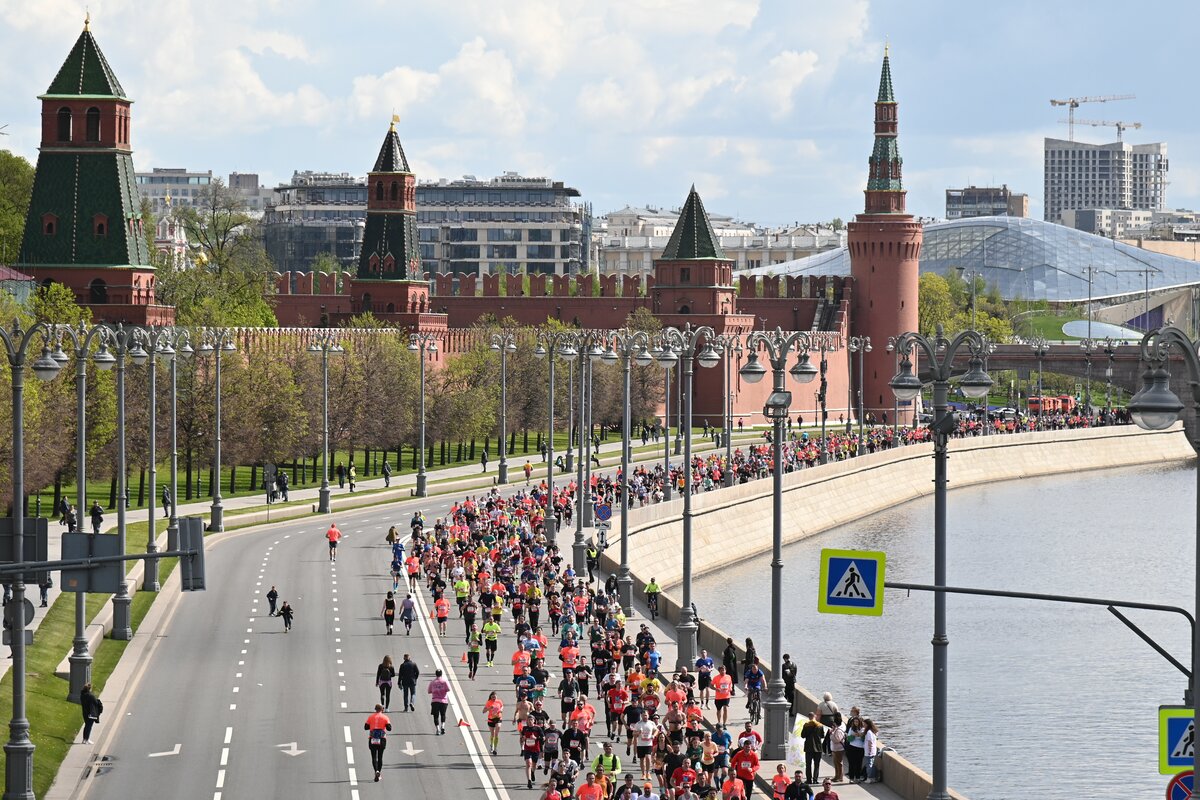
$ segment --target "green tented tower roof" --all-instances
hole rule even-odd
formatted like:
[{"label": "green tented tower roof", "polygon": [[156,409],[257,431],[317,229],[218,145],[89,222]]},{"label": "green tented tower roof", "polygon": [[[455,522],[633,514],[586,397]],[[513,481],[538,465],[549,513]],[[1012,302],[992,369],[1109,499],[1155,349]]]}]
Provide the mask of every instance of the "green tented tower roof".
[{"label": "green tented tower roof", "polygon": [[393,124],[389,129],[374,166],[372,173],[412,173],[405,155],[398,135]]},{"label": "green tented tower roof", "polygon": [[668,243],[661,257],[665,260],[726,259],[703,205],[701,198],[693,185]]},{"label": "green tented tower roof", "polygon": [[889,57],[885,47],[885,53],[882,65],[880,83],[877,102],[895,102],[895,98],[893,89]]},{"label": "green tented tower roof", "polygon": [[129,100],[123,89],[86,25],[44,96],[80,96]]}]

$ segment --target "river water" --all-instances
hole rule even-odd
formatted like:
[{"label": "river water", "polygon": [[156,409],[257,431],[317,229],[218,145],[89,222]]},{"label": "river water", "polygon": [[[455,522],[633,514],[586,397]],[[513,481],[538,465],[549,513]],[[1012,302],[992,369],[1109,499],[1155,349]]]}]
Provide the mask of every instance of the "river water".
[{"label": "river water", "polygon": [[[973,800],[1011,800],[1015,798],[1149,798],[1163,796],[1168,778],[1157,774],[1157,707],[1182,702],[1187,679],[1102,607],[956,595],[949,595],[949,784]],[[1196,522],[1194,465],[1132,468],[1005,482],[950,491],[948,584],[1193,606]],[[784,552],[784,650],[798,662],[800,684],[817,694],[830,690],[844,711],[856,703],[879,724],[883,741],[923,769],[930,770],[932,594],[887,590],[883,617],[852,617],[817,613],[819,551],[823,548],[885,550],[888,580],[933,583],[933,499],[929,496],[787,547]],[[770,554],[700,578],[694,588],[700,615],[736,637],[752,636],[762,656],[770,656]],[[1137,610],[1125,612],[1186,666],[1190,659],[1189,628],[1180,615]]]}]

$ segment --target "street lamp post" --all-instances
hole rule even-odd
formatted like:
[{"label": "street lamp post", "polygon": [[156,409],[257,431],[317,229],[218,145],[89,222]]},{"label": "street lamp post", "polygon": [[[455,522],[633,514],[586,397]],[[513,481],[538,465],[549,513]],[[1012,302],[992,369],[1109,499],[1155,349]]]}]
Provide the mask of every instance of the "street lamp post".
[{"label": "street lamp post", "polygon": [[507,409],[507,390],[506,383],[508,354],[516,352],[516,333],[507,330],[491,335],[491,350],[500,352],[501,366],[501,400],[500,407],[498,483],[504,485],[508,483],[507,443],[506,413]]},{"label": "street lamp post", "polygon": [[574,440],[576,428],[575,423],[574,376],[575,366],[574,361],[568,360],[568,390],[567,394],[568,404],[567,449],[565,454],[564,467],[566,472],[571,473],[574,468]]},{"label": "street lamp post", "polygon": [[[148,418],[149,436],[148,445],[149,499],[147,507],[148,535],[146,553],[151,554],[157,553],[155,512],[157,496],[156,442],[157,438],[157,419],[156,396],[157,364],[160,359],[166,364],[175,357],[176,329],[163,327],[146,329],[146,343],[150,356],[147,362],[148,370]],[[142,588],[146,591],[157,592],[161,588],[158,577],[158,562],[156,558],[150,558],[145,561]],[[176,500],[172,494],[172,506]]]},{"label": "street lamp post", "polygon": [[827,408],[827,390],[828,386],[827,377],[828,364],[826,355],[829,349],[827,340],[823,337],[819,340],[820,358],[819,374],[820,378],[818,397],[821,419],[821,429],[820,462],[823,466],[828,463],[828,445],[826,428],[828,415]]},{"label": "street lamp post", "polygon": [[[119,324],[112,334],[115,353],[117,418],[117,470],[118,474],[117,515],[118,553],[126,554],[127,478],[125,431],[125,362],[127,358],[138,366],[145,364],[150,357],[143,345],[146,340],[146,332],[137,328],[126,328]],[[129,593],[126,572],[122,570],[117,592],[113,597],[113,622],[112,639],[126,641],[132,638],[131,615],[132,598]]]},{"label": "street lamp post", "polygon": [[[859,452],[862,453],[864,432],[864,404],[863,387],[865,354],[872,352],[872,344],[869,336],[851,336],[848,342],[848,349],[852,359],[854,354],[858,354],[859,360],[859,369],[857,391],[857,411],[859,434]],[[846,430],[849,434],[849,425]]]},{"label": "street lamp post", "polygon": [[[108,349],[111,334],[107,326],[97,325],[90,328],[82,322],[76,329],[63,325],[57,331],[70,342],[75,360],[76,415],[77,419],[76,493],[77,531],[82,532],[87,497],[86,484],[86,369],[93,341],[99,342],[99,350],[93,358],[102,370],[106,362],[110,367],[115,361]],[[70,673],[68,701],[77,703],[83,686],[91,681],[92,660],[86,635],[86,593],[77,592],[75,599],[75,631],[72,653],[69,657]]]},{"label": "street lamp post", "polygon": [[178,443],[177,439],[178,383],[178,360],[189,359],[196,353],[191,345],[191,334],[185,329],[177,329],[174,345],[175,354],[169,359],[170,391],[170,420],[171,432],[170,436],[171,458],[171,508],[168,526],[168,542],[178,542]]},{"label": "street lamp post", "polygon": [[[0,328],[0,338],[3,342],[11,370],[13,431],[11,480],[12,496],[13,563],[23,562],[24,482],[24,379],[30,345],[39,337],[42,341],[42,354],[29,365],[37,379],[44,381],[52,380],[61,371],[61,365],[51,356],[49,344],[53,329],[45,323],[35,323],[27,330],[22,330],[15,320],[10,331]],[[26,715],[26,655],[24,610],[25,598],[25,574],[19,573],[13,576],[11,601],[18,613],[11,614],[11,643],[13,701],[9,740],[4,746],[6,757],[5,800],[34,800],[32,785],[34,746],[29,736],[30,723]]]},{"label": "street lamp post", "polygon": [[[572,344],[574,331],[539,330],[536,337],[537,346],[533,354],[539,358],[547,358],[549,381],[548,404],[547,473],[547,499],[545,519],[545,526],[547,543],[552,546],[556,544],[557,524],[554,505],[554,439],[555,361],[559,357],[569,360],[575,357],[577,353]],[[571,434],[568,430],[568,441]]]},{"label": "street lamp post", "polygon": [[[590,497],[591,481],[596,445],[593,439],[595,400],[595,377],[594,373],[596,365],[603,362],[605,351],[600,346],[604,341],[604,334],[595,332],[590,335],[591,346],[588,350],[585,371],[587,383],[587,404],[581,411],[586,439],[586,446],[581,445],[580,454],[585,459],[584,480],[583,488],[587,489],[587,499],[581,510],[584,527],[592,527],[594,523],[594,507]],[[584,551],[586,555],[586,545]]]},{"label": "street lamp post", "polygon": [[808,352],[813,341],[806,332],[786,333],[779,328],[772,332],[751,332],[747,342],[749,359],[739,372],[748,383],[758,383],[767,372],[757,357],[759,349],[765,351],[773,370],[773,387],[762,413],[773,422],[773,496],[771,624],[771,678],[764,706],[765,714],[763,757],[770,760],[780,760],[786,757],[788,734],[787,718],[789,709],[782,672],[782,544],[783,532],[782,507],[783,451],[784,425],[789,413],[792,397],[786,386],[787,359],[793,349],[799,353],[797,362],[789,372],[799,383],[810,383],[817,375],[819,370],[810,363]]},{"label": "street lamp post", "polygon": [[620,551],[620,564],[618,572],[618,599],[623,612],[628,616],[632,614],[632,590],[633,582],[629,566],[628,545],[629,480],[631,438],[631,362],[635,362],[640,366],[648,366],[654,362],[649,350],[649,337],[646,332],[626,330],[613,332],[603,359],[610,364],[621,358],[623,376],[623,403],[620,518],[621,522]]},{"label": "street lamp post", "polygon": [[[683,426],[683,405],[684,401],[683,394],[684,393],[683,384],[684,378],[682,372],[676,374],[678,382],[676,389],[676,427],[673,451],[675,456],[681,455],[683,447],[681,439],[685,432]],[[686,435],[690,438],[691,432],[690,419]]]},{"label": "street lamp post", "polygon": [[1106,383],[1105,400],[1105,408],[1106,412],[1111,406],[1113,365],[1115,356],[1115,344],[1111,337],[1106,337],[1103,343],[1103,349],[1107,360],[1105,372]]},{"label": "street lamp post", "polygon": [[[704,368],[714,368],[721,359],[713,345],[716,335],[711,327],[705,325],[693,330],[689,325],[683,329],[667,328],[660,333],[662,351],[658,357],[660,365],[667,367],[678,363],[681,373],[681,393],[683,404],[683,417],[677,424],[677,428],[684,428],[682,473],[683,483],[682,543],[683,547],[682,597],[679,619],[676,628],[678,646],[677,668],[694,665],[697,655],[697,639],[698,623],[692,607],[692,481],[691,477],[693,368],[696,361]],[[703,350],[697,351],[702,340],[704,344]]]},{"label": "street lamp post", "polygon": [[1085,357],[1086,371],[1085,396],[1084,403],[1085,414],[1090,416],[1092,403],[1091,399],[1092,355],[1099,347],[1099,342],[1091,338],[1089,332],[1089,336],[1080,340],[1079,345]]},{"label": "street lamp post", "polygon": [[[985,343],[983,337],[974,330],[960,332],[951,340],[947,340],[939,324],[934,340],[912,331],[898,336],[895,349],[901,356],[900,369],[889,383],[899,400],[913,400],[921,393],[922,381],[913,371],[912,354],[914,349],[919,350],[927,360],[933,391],[934,422],[931,428],[933,434],[935,473],[934,583],[938,588],[946,585],[947,563],[947,456],[949,436],[957,423],[948,409],[948,395],[955,354],[965,345],[972,352],[968,370],[960,379],[961,391],[969,398],[985,397],[993,382],[981,366]],[[947,775],[948,655],[945,592],[936,592],[934,603],[932,743],[933,759],[933,778],[928,800],[949,800]]]},{"label": "street lamp post", "polygon": [[1030,344],[1038,360],[1038,398],[1039,396],[1037,426],[1040,431],[1043,426],[1043,416],[1045,400],[1043,382],[1043,362],[1044,358],[1049,352],[1049,346],[1047,341],[1044,337],[1038,336],[1033,339]]},{"label": "street lamp post", "polygon": [[[982,334],[984,341],[984,347],[982,356],[983,362],[983,370],[986,372],[988,368],[988,356],[996,351],[996,343],[990,340],[986,334]],[[989,423],[989,396],[984,394],[983,403],[983,434],[986,436],[991,434],[991,427]]]},{"label": "street lamp post", "polygon": [[223,509],[221,492],[222,474],[221,446],[222,440],[221,409],[221,383],[223,354],[236,351],[233,341],[233,330],[226,328],[204,328],[201,345],[197,351],[201,356],[215,355],[215,431],[213,464],[214,476],[212,485],[213,495],[210,513],[210,531],[215,532],[223,532]]},{"label": "street lamp post", "polygon": [[597,344],[602,341],[600,333],[589,331],[574,332],[572,344],[577,351],[579,380],[579,457],[577,467],[575,538],[573,544],[573,566],[577,576],[586,570],[587,543],[584,534],[584,528],[590,524],[590,453],[591,449],[590,432],[590,406],[595,401],[591,395],[589,378],[592,362],[600,360],[605,352]]},{"label": "street lamp post", "polygon": [[[344,349],[339,342],[339,335],[336,330],[327,328],[316,331],[307,349],[310,354],[320,354],[322,359],[322,477],[319,493],[317,513],[326,514],[331,513],[329,474],[330,446],[329,439],[329,360],[330,356],[344,353]],[[424,464],[424,454],[422,449],[421,463]]]},{"label": "street lamp post", "polygon": [[725,447],[725,464],[722,477],[724,487],[733,486],[734,480],[731,437],[733,414],[732,377],[734,355],[740,360],[744,352],[740,336],[736,334],[727,334],[716,338],[716,342],[723,351],[725,363],[724,406],[723,435]]},{"label": "street lamp post", "polygon": [[409,334],[408,351],[417,353],[419,358],[419,375],[420,391],[419,414],[419,445],[421,454],[416,482],[416,497],[428,497],[427,482],[427,477],[425,469],[426,453],[425,449],[426,429],[425,399],[426,391],[426,361],[438,352],[437,337],[434,333],[423,332]]},{"label": "street lamp post", "polygon": [[[1185,406],[1170,388],[1170,379],[1168,355],[1173,348],[1180,353],[1192,393],[1191,401],[1193,414],[1200,418],[1200,358],[1197,354],[1197,346],[1182,329],[1172,326],[1166,326],[1147,333],[1141,341],[1141,355],[1148,368],[1144,374],[1142,388],[1129,400],[1128,409],[1135,423],[1140,427],[1150,430],[1165,430],[1175,423]],[[1193,725],[1200,721],[1195,719],[1196,701],[1200,696],[1200,628],[1193,626],[1193,634],[1190,697],[1185,697],[1185,702],[1193,706]],[[1197,556],[1193,574],[1196,608],[1200,612],[1200,495],[1197,495]],[[1200,775],[1200,748],[1194,748],[1193,772]],[[1192,446],[1200,450],[1200,432],[1192,428]],[[1198,488],[1200,490],[1200,469],[1196,469]]]},{"label": "street lamp post", "polygon": [[[664,472],[663,502],[671,501],[672,496],[672,482],[670,472],[670,451],[671,429],[669,424],[670,402],[671,370],[674,365],[672,362],[663,364],[665,370],[664,384],[665,388],[664,409],[664,430],[663,466]],[[662,353],[661,347],[657,347],[651,353],[657,361]]]}]

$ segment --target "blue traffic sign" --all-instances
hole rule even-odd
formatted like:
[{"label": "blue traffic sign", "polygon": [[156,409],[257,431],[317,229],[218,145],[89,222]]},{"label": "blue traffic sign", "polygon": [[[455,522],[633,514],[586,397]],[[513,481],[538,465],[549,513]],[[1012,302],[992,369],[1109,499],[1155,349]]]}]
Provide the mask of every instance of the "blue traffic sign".
[{"label": "blue traffic sign", "polygon": [[1159,766],[1161,774],[1177,773],[1192,768],[1194,761],[1195,736],[1194,731],[1194,710],[1186,706],[1159,706]]},{"label": "blue traffic sign", "polygon": [[1167,800],[1191,800],[1193,793],[1193,772],[1189,770],[1175,775],[1168,784],[1166,795]]},{"label": "blue traffic sign", "polygon": [[611,519],[612,513],[612,508],[610,504],[606,503],[597,503],[594,507],[594,514],[597,520],[602,521],[607,521]]},{"label": "blue traffic sign", "polygon": [[836,613],[862,615],[881,615],[883,608],[884,576],[886,565],[886,556],[884,552],[823,549],[821,553],[819,611],[823,613]]}]

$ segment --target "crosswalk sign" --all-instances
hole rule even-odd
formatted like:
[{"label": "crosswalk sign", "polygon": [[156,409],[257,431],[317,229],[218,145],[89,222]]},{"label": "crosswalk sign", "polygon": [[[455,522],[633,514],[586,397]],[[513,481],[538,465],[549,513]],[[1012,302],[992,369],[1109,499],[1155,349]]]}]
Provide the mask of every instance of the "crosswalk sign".
[{"label": "crosswalk sign", "polygon": [[884,552],[823,549],[821,553],[818,610],[823,613],[834,613],[878,616],[882,614],[886,556]]},{"label": "crosswalk sign", "polygon": [[1189,706],[1160,706],[1159,713],[1159,774],[1174,774],[1192,768],[1194,764],[1195,732],[1194,721],[1195,711]]}]

